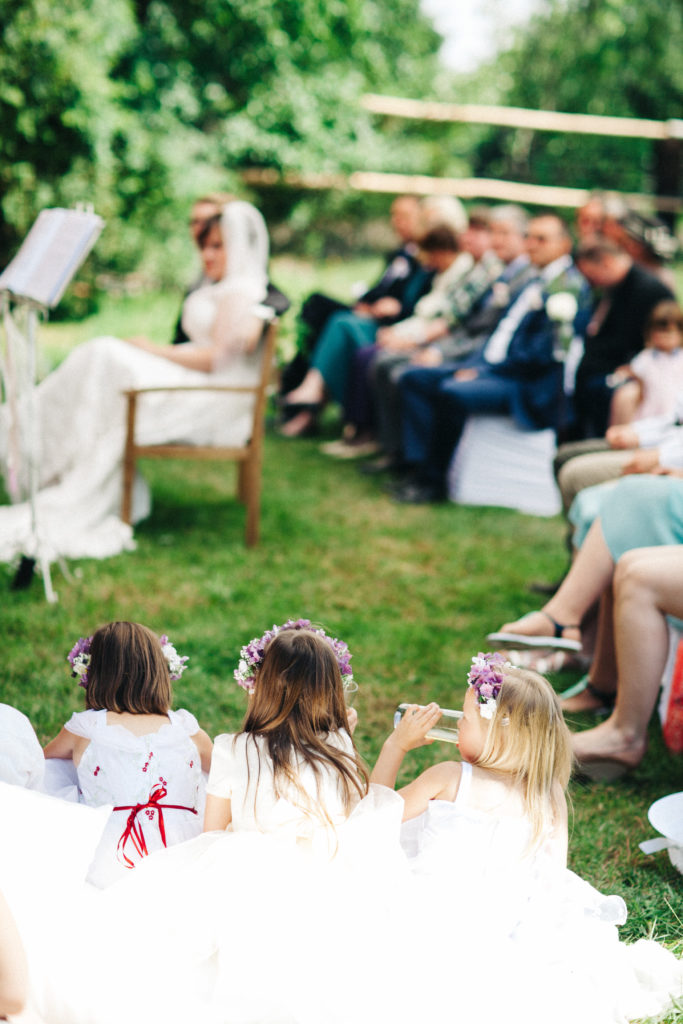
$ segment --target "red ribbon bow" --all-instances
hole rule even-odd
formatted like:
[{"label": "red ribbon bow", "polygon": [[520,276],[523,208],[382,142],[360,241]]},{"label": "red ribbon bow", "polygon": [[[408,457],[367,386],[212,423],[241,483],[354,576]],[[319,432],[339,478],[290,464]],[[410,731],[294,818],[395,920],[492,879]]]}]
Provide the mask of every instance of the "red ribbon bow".
[{"label": "red ribbon bow", "polygon": [[128,868],[134,868],[135,864],[125,852],[126,844],[131,841],[140,858],[149,855],[142,825],[138,823],[137,817],[140,812],[150,808],[158,812],[158,826],[163,846],[166,847],[166,839],[163,809],[178,809],[188,811],[196,815],[198,813],[195,808],[182,805],[166,804],[159,803],[168,795],[165,785],[158,783],[151,789],[148,802],[131,805],[114,806],[113,811],[129,810],[125,828],[117,844],[117,859]]}]

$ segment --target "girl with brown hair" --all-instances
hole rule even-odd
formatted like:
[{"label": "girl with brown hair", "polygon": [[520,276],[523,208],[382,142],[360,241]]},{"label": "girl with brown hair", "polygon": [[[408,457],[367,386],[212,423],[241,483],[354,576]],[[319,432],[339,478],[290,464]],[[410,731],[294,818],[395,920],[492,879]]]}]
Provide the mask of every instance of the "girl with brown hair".
[{"label": "girl with brown hair", "polygon": [[190,711],[172,711],[172,680],[180,678],[188,658],[181,658],[165,636],[158,637],[143,625],[129,622],[113,622],[99,628],[90,638],[80,639],[69,654],[72,672],[85,689],[86,711],[74,713],[57,736],[44,749],[46,759],[71,759],[78,777],[78,800],[91,806],[114,805],[87,878],[100,888],[117,880],[149,853],[192,837],[200,833],[203,790],[202,769],[209,771],[212,743]]}]

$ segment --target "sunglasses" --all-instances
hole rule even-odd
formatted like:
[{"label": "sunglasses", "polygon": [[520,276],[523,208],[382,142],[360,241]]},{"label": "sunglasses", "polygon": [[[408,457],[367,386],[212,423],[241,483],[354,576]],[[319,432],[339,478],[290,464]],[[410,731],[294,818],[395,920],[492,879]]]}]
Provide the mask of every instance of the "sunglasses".
[{"label": "sunglasses", "polygon": [[683,318],[657,318],[652,321],[650,326],[652,330],[675,330],[683,332]]}]

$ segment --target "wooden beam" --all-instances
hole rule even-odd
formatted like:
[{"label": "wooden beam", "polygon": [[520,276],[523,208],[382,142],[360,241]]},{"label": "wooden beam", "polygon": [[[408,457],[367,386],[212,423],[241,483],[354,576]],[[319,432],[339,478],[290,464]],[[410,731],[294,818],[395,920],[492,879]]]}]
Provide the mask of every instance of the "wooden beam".
[{"label": "wooden beam", "polygon": [[658,121],[638,118],[566,113],[550,111],[488,105],[442,103],[371,94],[366,94],[360,100],[361,106],[374,113],[413,119],[450,122],[485,124],[506,127],[608,136],[656,139],[683,139],[683,120]]},{"label": "wooden beam", "polygon": [[[453,195],[463,199],[490,199],[502,202],[517,202],[523,204],[554,207],[575,208],[583,204],[591,193],[586,189],[518,183],[495,179],[475,178],[437,178],[425,175],[411,175],[381,172],[359,171],[348,175],[302,172],[287,172],[281,175],[274,169],[251,168],[242,172],[243,181],[257,187],[271,187],[277,185],[308,189],[333,189],[394,194],[434,195],[439,194]],[[683,200],[677,197],[609,192],[622,198],[631,206],[646,211],[653,209],[675,212],[683,208]]]}]

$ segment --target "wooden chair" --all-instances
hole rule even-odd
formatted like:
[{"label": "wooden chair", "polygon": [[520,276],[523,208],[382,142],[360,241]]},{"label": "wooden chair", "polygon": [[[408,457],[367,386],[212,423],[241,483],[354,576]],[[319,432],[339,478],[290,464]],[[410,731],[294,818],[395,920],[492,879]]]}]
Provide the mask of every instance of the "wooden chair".
[{"label": "wooden chair", "polygon": [[[260,379],[255,386],[210,385],[144,388],[126,391],[127,403],[127,433],[124,452],[122,505],[121,518],[126,524],[131,522],[132,492],[137,460],[141,458],[233,461],[238,463],[237,497],[246,507],[246,524],[245,539],[247,547],[255,546],[259,537],[260,502],[265,409],[271,377],[277,327],[274,320],[265,329],[262,341],[262,359]],[[169,392],[203,391],[250,394],[254,394],[253,424],[250,438],[243,446],[206,446],[186,444],[139,445],[135,440],[137,401],[141,394],[160,391]]]}]

